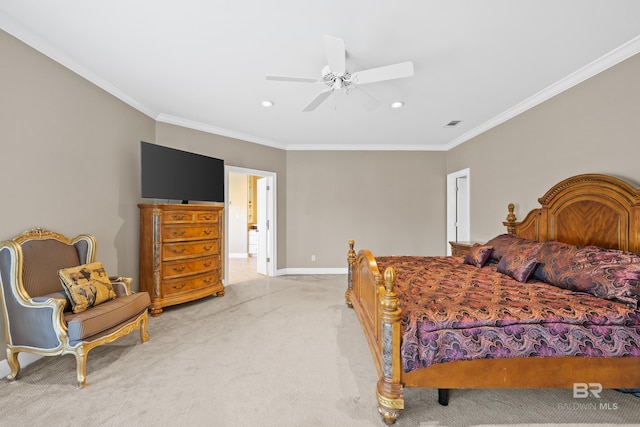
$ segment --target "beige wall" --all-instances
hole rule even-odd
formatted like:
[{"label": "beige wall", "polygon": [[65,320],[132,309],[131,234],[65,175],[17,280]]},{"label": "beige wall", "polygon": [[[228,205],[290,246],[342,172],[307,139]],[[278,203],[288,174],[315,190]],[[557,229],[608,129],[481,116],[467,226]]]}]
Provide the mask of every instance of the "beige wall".
[{"label": "beige wall", "polygon": [[[72,237],[82,232],[96,235],[98,243],[97,258],[104,263],[107,273],[138,277],[138,212],[136,204],[139,199],[139,140],[154,140],[154,120],[132,108],[0,30],[0,196],[2,200],[0,210],[0,240],[7,239],[37,225]],[[0,355],[4,355],[4,340],[0,340]],[[0,318],[0,330],[4,336],[4,324]]]},{"label": "beige wall", "polygon": [[[290,268],[326,268],[345,267],[349,239],[355,239],[356,248],[372,250],[374,254],[402,254],[443,255],[445,251],[445,191],[446,187],[445,152],[406,152],[288,151],[287,156],[287,252],[286,265]],[[316,255],[316,262],[311,262],[311,255]]]},{"label": "beige wall", "polygon": [[619,177],[640,187],[640,70],[640,55],[636,55],[522,114],[448,152],[447,157],[447,173],[469,167],[471,175],[471,239],[483,241],[505,231],[501,223],[507,215],[507,203],[516,203],[516,215],[521,219],[532,209],[538,207],[537,199],[556,183],[573,175],[585,173],[603,173]]}]

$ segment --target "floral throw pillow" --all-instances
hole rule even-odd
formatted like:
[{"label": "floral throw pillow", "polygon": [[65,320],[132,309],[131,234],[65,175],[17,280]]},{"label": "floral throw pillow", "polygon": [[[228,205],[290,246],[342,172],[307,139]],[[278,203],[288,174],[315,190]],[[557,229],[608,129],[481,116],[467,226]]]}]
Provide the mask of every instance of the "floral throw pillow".
[{"label": "floral throw pillow", "polygon": [[473,265],[479,268],[483,266],[488,260],[494,247],[485,245],[476,244],[471,247],[464,260],[464,263],[467,264]]},{"label": "floral throw pillow", "polygon": [[531,275],[538,264],[538,260],[536,256],[538,250],[536,248],[520,251],[512,251],[503,255],[497,265],[496,268],[498,272],[505,274],[520,282],[526,282]]},{"label": "floral throw pillow", "polygon": [[103,303],[116,297],[116,295],[108,276],[105,271],[102,263],[98,262],[91,263],[59,270],[58,275],[68,297],[71,302],[73,312],[78,313],[82,312],[93,306]]}]

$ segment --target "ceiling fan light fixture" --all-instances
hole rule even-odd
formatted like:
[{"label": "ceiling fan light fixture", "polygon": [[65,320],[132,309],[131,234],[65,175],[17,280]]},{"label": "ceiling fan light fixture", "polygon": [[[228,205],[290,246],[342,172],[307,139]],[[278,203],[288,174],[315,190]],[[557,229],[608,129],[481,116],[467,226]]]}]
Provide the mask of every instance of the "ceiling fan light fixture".
[{"label": "ceiling fan light fixture", "polygon": [[264,100],[260,103],[263,107],[267,108],[272,107],[274,104],[274,102],[269,100]]},{"label": "ceiling fan light fixture", "polygon": [[[360,85],[414,76],[413,64],[411,61],[358,71],[351,73],[346,70],[345,65],[346,53],[344,41],[335,37],[324,35],[327,64],[322,68],[320,80],[316,79],[303,77],[267,76],[267,80],[291,82],[299,82],[322,83],[328,88],[318,94],[311,103],[304,108],[303,112],[313,111],[335,91],[341,91],[346,94],[355,93],[364,93],[361,89],[353,91]],[[372,109],[373,104],[378,105],[379,101],[370,95],[354,96],[359,99],[364,99],[365,108]],[[403,106],[404,102],[394,103],[393,108],[399,108]]]},{"label": "ceiling fan light fixture", "polygon": [[396,109],[400,108],[404,106],[404,102],[402,101],[394,101],[396,102],[392,102],[390,105],[391,108]]}]

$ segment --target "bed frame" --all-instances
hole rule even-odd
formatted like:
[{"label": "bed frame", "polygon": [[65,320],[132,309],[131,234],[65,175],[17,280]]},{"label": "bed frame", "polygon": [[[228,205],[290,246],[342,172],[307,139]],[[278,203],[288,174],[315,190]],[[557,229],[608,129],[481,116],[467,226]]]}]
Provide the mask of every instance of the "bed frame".
[{"label": "bed frame", "polygon": [[[357,256],[351,239],[348,254],[348,286],[345,296],[346,304],[354,309],[366,336],[379,377],[376,393],[379,411],[387,424],[394,424],[404,406],[403,387],[439,389],[439,402],[445,406],[448,402],[448,389],[464,388],[573,388],[575,383],[598,383],[604,388],[640,388],[640,357],[606,358],[569,357],[489,359],[441,363],[409,373],[403,371],[400,353],[401,335],[401,311],[398,298],[394,291],[395,271],[390,267],[381,275],[372,252],[361,249]],[[541,207],[533,210],[520,222],[516,221],[513,204],[509,204],[507,220],[503,222],[509,233],[537,241],[556,240],[577,245],[594,245],[640,253],[640,190],[617,178],[596,174],[585,174],[566,179],[550,189],[539,201]]]}]

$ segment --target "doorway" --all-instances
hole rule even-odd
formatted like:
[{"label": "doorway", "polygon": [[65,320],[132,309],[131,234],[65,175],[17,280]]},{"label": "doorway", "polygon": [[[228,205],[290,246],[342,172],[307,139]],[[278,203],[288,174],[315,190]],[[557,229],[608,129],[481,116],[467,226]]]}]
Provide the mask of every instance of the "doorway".
[{"label": "doorway", "polygon": [[225,166],[225,265],[224,284],[228,285],[244,281],[276,275],[276,222],[275,218],[276,206],[276,174],[272,172],[249,169],[230,166]]},{"label": "doorway", "polygon": [[[447,175],[447,242],[452,241],[470,241],[470,170],[467,168]],[[447,254],[451,256],[451,247],[447,243]]]}]

